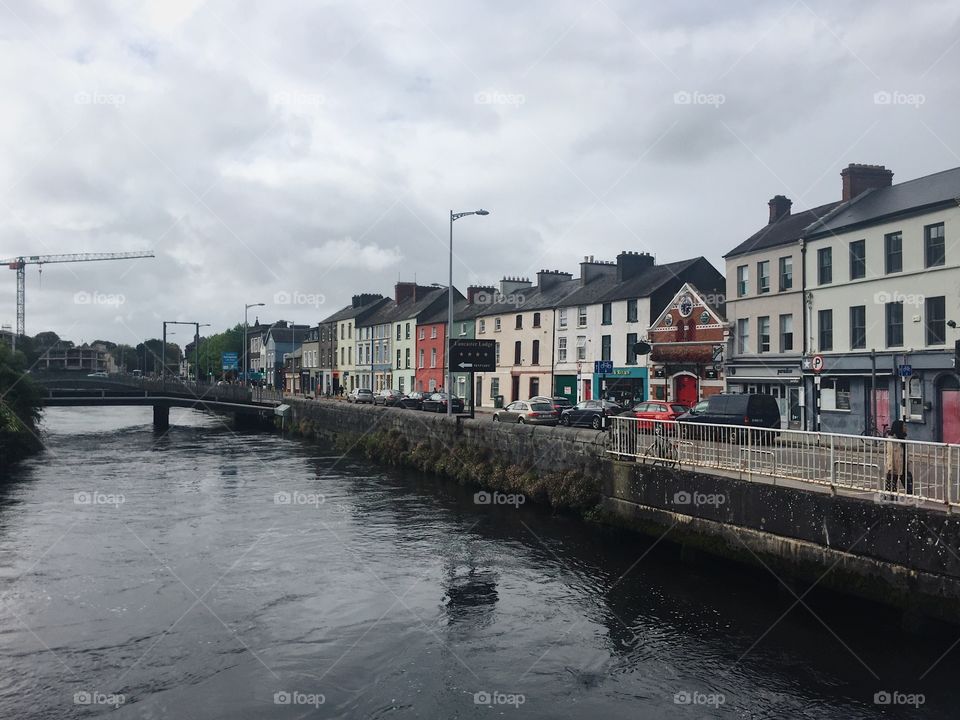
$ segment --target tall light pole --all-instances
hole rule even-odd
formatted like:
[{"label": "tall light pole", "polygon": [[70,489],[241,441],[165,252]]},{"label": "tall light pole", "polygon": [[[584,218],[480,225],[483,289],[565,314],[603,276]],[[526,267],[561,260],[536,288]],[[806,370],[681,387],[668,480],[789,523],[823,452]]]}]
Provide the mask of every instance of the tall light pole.
[{"label": "tall light pole", "polygon": [[252,307],[266,306],[264,303],[253,303],[251,304],[245,304],[244,319],[243,348],[242,347],[243,369],[243,379],[244,387],[249,386],[248,371],[248,359],[247,357],[249,344],[248,335],[248,310]]},{"label": "tall light pole", "polygon": [[196,345],[195,352],[196,360],[195,379],[198,384],[201,380],[200,367],[200,337],[199,333],[201,327],[211,327],[210,323],[200,324],[196,324]]},{"label": "tall light pole", "polygon": [[455,213],[450,210],[450,228],[448,288],[448,321],[447,325],[445,363],[447,368],[446,379],[446,392],[448,396],[446,412],[448,417],[452,416],[452,393],[453,377],[452,366],[450,362],[450,355],[451,339],[453,331],[453,279],[452,275],[453,261],[453,225],[454,221],[465,216],[474,215],[484,216],[489,215],[489,211],[482,209],[474,211]]}]

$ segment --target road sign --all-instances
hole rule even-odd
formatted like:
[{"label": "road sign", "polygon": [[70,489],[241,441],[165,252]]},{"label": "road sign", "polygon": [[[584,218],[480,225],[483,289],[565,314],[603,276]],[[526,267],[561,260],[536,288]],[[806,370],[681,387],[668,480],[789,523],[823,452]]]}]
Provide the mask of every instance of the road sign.
[{"label": "road sign", "polygon": [[913,373],[912,369],[912,365],[907,364],[903,364],[899,366],[899,375],[904,378],[911,377]]},{"label": "road sign", "polygon": [[594,362],[594,374],[611,374],[613,370],[613,361],[604,361],[600,360]]},{"label": "road sign", "polygon": [[222,370],[238,370],[238,352],[221,352],[222,366]]},{"label": "road sign", "polygon": [[820,373],[824,368],[824,360],[823,356],[818,354],[812,357],[811,368],[814,373]]},{"label": "road sign", "polygon": [[453,372],[492,372],[496,370],[496,340],[454,339],[450,341],[450,366]]}]

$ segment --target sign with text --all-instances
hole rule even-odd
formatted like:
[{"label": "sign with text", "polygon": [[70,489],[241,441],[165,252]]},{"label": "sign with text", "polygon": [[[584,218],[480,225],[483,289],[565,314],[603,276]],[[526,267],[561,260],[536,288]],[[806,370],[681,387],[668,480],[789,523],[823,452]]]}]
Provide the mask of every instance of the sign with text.
[{"label": "sign with text", "polygon": [[221,354],[222,364],[222,370],[237,370],[239,366],[238,363],[238,352],[222,352]]},{"label": "sign with text", "polygon": [[496,370],[496,340],[455,339],[450,341],[450,366],[453,372],[492,372]]}]

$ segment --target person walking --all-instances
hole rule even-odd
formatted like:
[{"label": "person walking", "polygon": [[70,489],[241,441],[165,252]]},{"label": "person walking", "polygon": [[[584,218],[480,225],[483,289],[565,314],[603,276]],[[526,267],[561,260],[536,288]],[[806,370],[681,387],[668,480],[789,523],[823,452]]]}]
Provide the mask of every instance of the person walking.
[{"label": "person walking", "polygon": [[[907,430],[906,423],[901,420],[894,420],[891,425],[888,434],[889,439],[886,444],[885,471],[885,490],[889,493],[897,492],[902,484],[907,494],[913,494],[913,481],[912,474],[907,467],[906,456],[907,448],[905,442],[896,442],[906,440],[907,436]],[[892,495],[887,495],[884,499],[892,499]]]}]

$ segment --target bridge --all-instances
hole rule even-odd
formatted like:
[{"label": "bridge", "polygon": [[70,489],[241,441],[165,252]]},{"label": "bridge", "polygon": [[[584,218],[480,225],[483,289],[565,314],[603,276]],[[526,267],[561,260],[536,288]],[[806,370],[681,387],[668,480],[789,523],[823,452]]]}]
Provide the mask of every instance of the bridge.
[{"label": "bridge", "polygon": [[235,385],[221,385],[184,381],[173,378],[157,379],[118,374],[94,376],[81,372],[34,372],[30,376],[45,392],[44,404],[48,407],[109,406],[152,406],[154,427],[158,429],[169,428],[169,411],[171,407],[195,409],[230,414],[237,418],[264,418],[274,415],[282,400],[281,394],[267,388],[251,388]]}]

